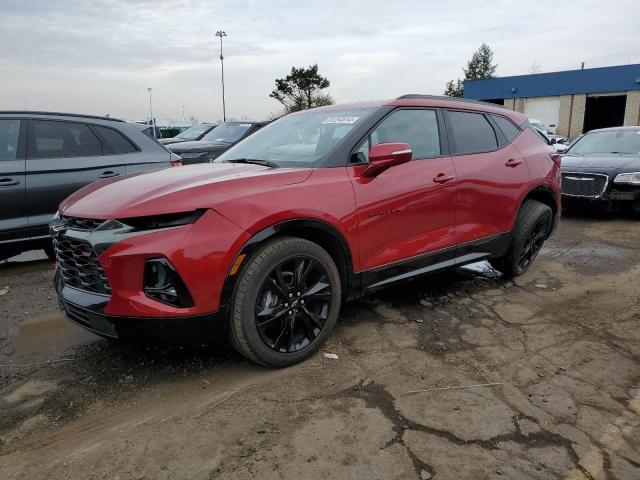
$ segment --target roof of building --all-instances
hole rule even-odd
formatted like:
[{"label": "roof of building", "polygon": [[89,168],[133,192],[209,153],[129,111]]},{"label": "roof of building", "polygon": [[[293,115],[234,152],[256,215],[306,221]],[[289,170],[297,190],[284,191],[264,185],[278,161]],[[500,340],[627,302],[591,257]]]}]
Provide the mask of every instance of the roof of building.
[{"label": "roof of building", "polygon": [[464,85],[464,98],[480,100],[556,96],[562,95],[620,92],[640,90],[640,64],[625,65],[545,73],[494,78],[483,80],[465,80]]}]

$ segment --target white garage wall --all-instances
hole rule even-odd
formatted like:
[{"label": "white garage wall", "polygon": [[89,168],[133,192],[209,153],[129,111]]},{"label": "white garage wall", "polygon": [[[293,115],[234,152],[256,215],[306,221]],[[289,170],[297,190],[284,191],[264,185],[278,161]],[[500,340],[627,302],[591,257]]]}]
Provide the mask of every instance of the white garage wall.
[{"label": "white garage wall", "polygon": [[547,129],[553,133],[555,132],[559,122],[560,106],[560,97],[545,97],[541,98],[527,98],[525,102],[524,113],[530,118],[538,119]]}]

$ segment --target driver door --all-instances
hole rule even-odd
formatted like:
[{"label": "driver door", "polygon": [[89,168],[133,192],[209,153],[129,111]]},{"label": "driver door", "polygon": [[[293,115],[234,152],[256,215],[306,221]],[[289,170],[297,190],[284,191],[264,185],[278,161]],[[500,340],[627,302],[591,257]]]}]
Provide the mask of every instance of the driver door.
[{"label": "driver door", "polygon": [[[391,282],[429,271],[453,259],[455,244],[455,221],[454,208],[456,192],[455,170],[445,145],[441,114],[433,109],[397,109],[380,122],[363,142],[352,156],[354,163],[348,168],[355,194],[360,247],[360,268],[367,273],[363,276],[364,288],[376,288]],[[411,162],[392,167],[373,178],[362,177],[362,173],[368,161],[368,152],[372,145],[391,142],[408,143],[413,153]]]}]

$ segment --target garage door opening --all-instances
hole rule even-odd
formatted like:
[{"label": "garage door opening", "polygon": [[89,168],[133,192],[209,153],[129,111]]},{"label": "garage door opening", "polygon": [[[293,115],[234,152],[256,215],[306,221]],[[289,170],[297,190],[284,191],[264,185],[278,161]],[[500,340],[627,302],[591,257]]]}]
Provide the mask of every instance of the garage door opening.
[{"label": "garage door opening", "polygon": [[485,102],[492,103],[499,105],[504,105],[504,99],[500,98],[498,99],[490,99],[484,100]]},{"label": "garage door opening", "polygon": [[586,102],[584,128],[585,133],[591,130],[595,129],[622,126],[624,123],[624,119],[626,100],[626,95],[612,95],[610,96],[593,96],[587,97]]}]

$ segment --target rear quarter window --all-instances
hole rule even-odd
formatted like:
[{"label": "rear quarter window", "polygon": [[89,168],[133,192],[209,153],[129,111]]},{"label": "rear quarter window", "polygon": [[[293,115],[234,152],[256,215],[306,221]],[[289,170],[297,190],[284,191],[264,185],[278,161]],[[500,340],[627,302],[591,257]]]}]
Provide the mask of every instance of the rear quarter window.
[{"label": "rear quarter window", "polygon": [[100,126],[95,126],[101,136],[107,143],[115,154],[125,154],[137,152],[136,146],[121,133],[111,128]]},{"label": "rear quarter window", "polygon": [[496,115],[492,115],[492,118],[502,132],[506,138],[509,143],[518,136],[522,131],[509,120],[503,117]]},{"label": "rear quarter window", "polygon": [[455,145],[455,154],[467,154],[487,152],[498,149],[498,143],[496,133],[484,114],[478,113],[455,111],[448,111],[447,115],[451,132]]}]

